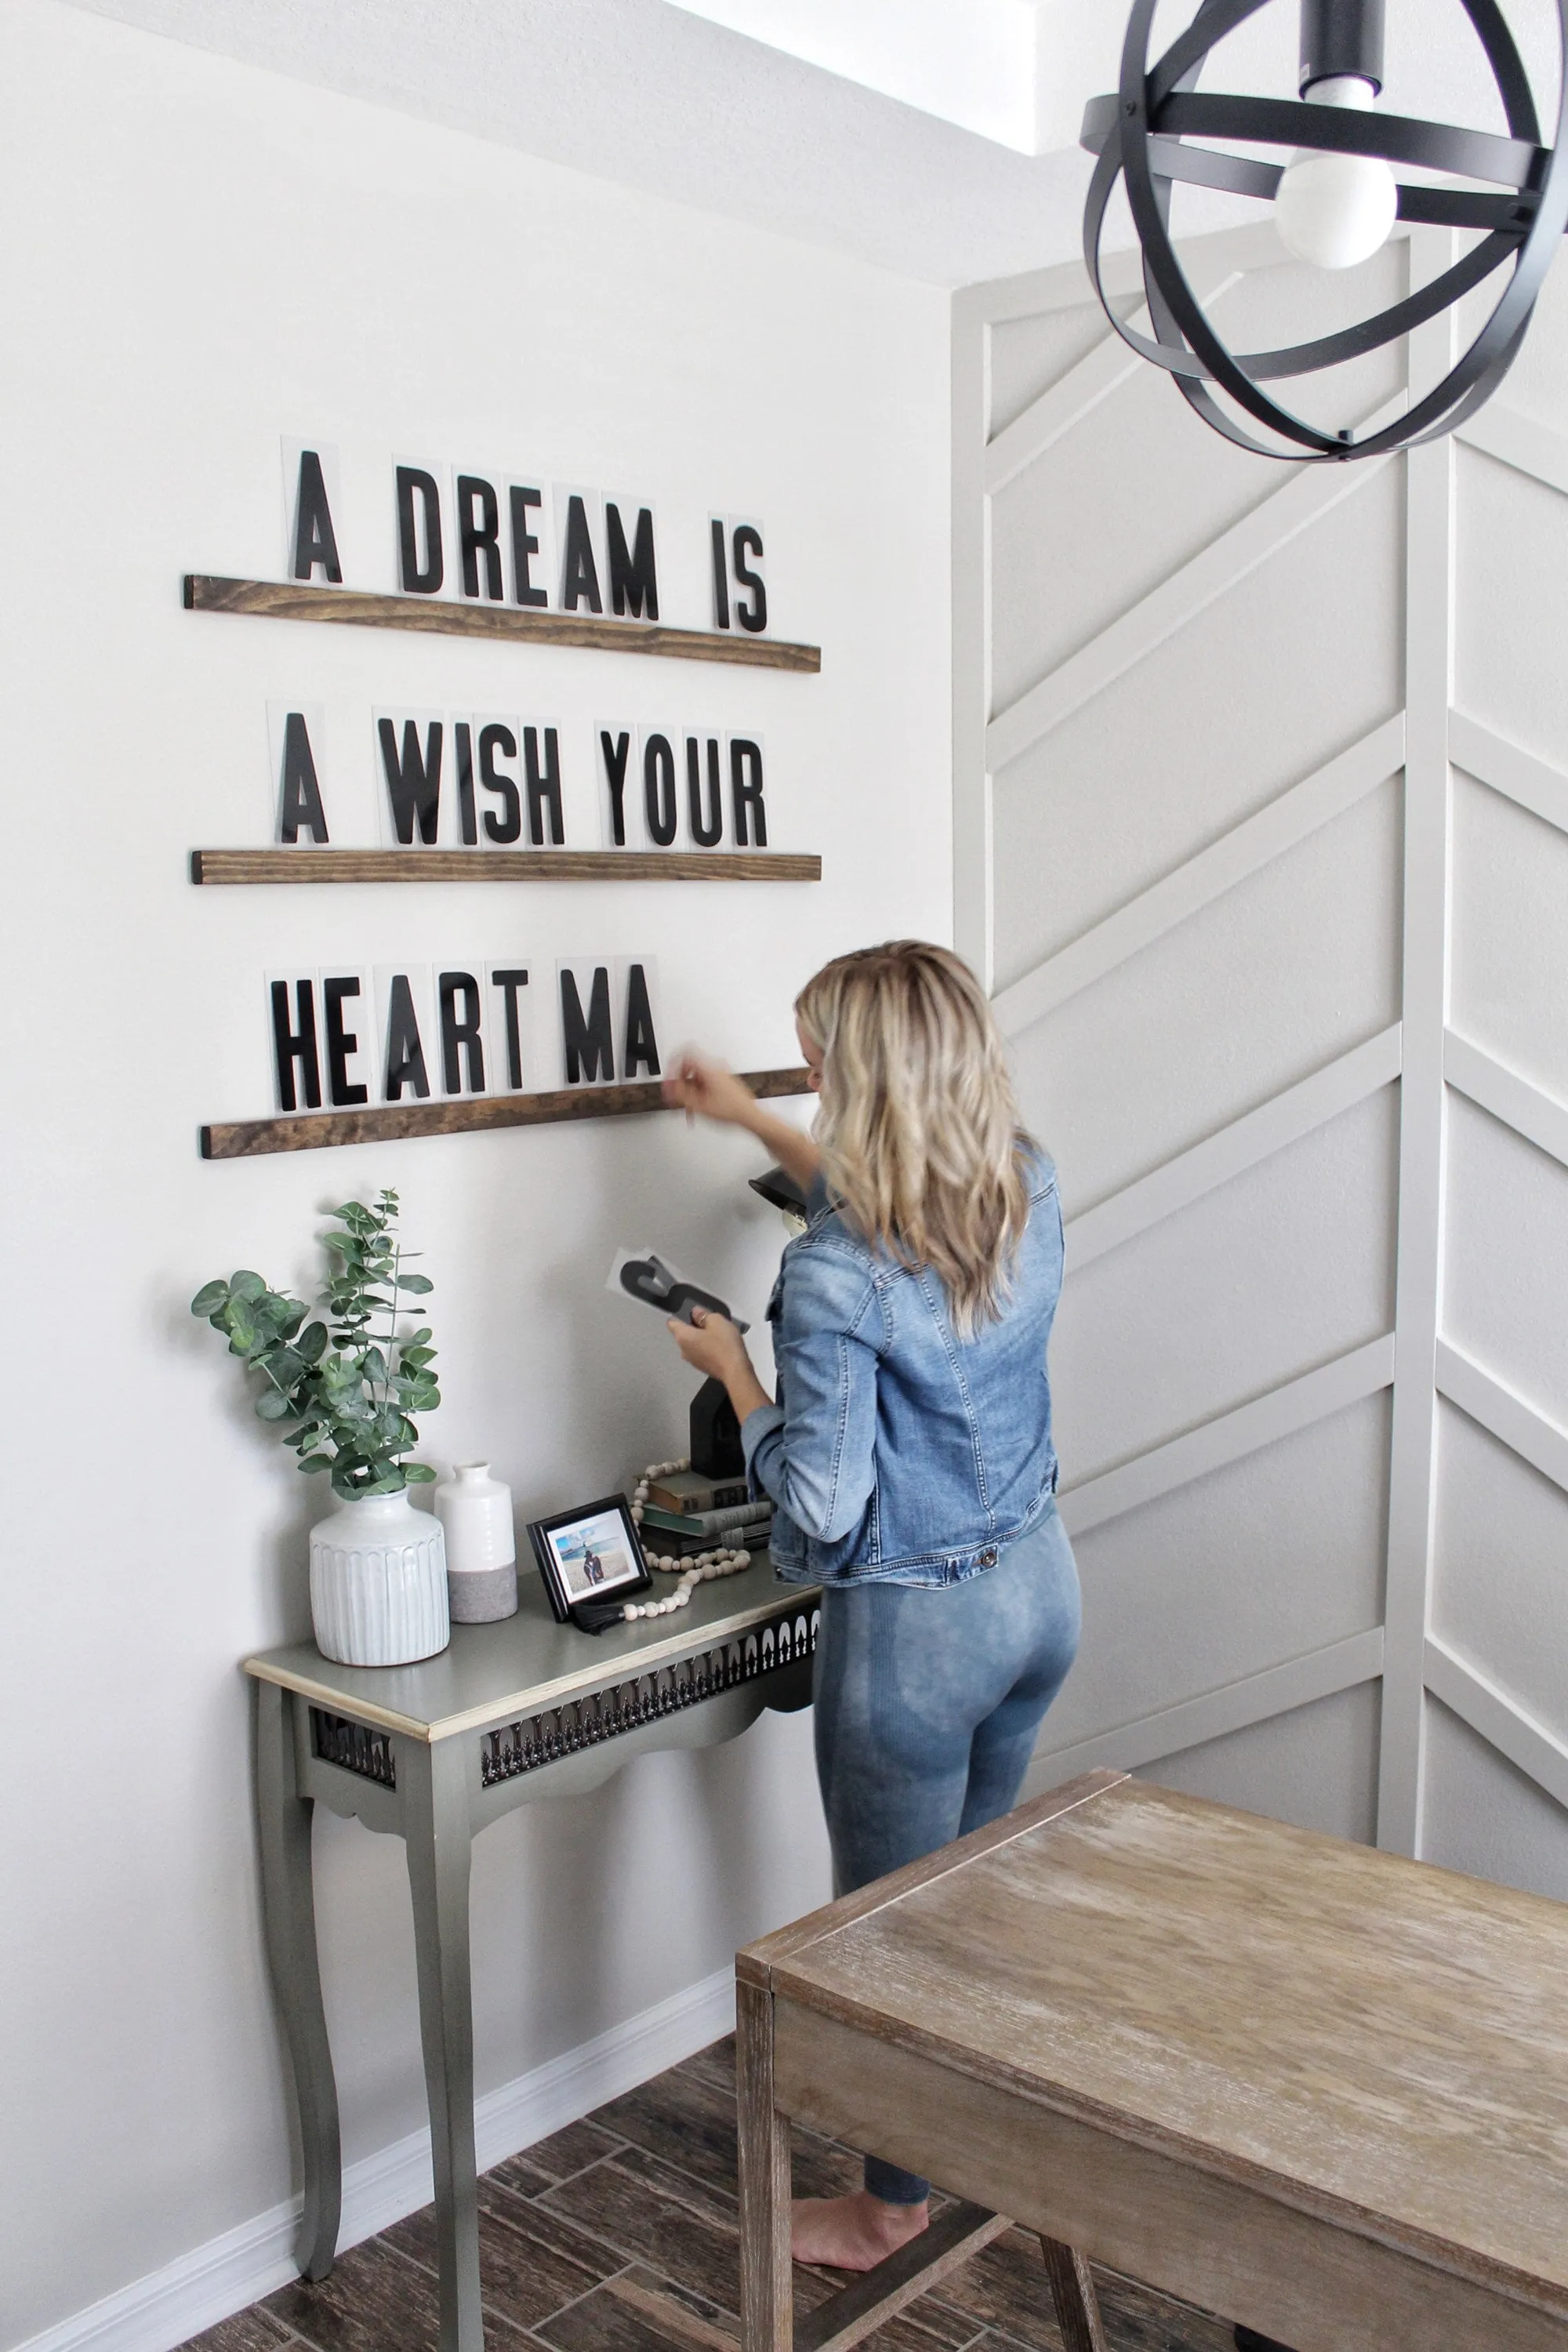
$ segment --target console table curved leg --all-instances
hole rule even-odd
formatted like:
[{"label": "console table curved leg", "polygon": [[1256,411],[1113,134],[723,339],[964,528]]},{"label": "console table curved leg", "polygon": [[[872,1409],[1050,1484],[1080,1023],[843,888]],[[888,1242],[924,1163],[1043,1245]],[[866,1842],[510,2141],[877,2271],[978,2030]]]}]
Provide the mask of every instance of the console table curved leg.
[{"label": "console table curved leg", "polygon": [[426,1743],[410,1739],[398,1744],[397,1770],[404,1795],[404,1832],[413,1902],[421,2031],[431,2125],[438,2260],[440,2352],[483,2352],[479,2258],[469,1932],[471,1830],[465,1743],[456,1739]]},{"label": "console table curved leg", "polygon": [[313,1802],[298,1789],[292,1695],[272,1683],[257,1682],[257,1779],[265,1927],[270,1969],[294,2077],[302,2147],[305,2202],[296,2256],[302,2276],[323,2280],[332,2269],[340,2224],[342,2189],[341,2141],[336,2088],[322,2000],[313,1906],[311,1844]]},{"label": "console table curved leg", "polygon": [[1067,2352],[1108,2352],[1089,2266],[1086,2259],[1075,2250],[1044,2235],[1040,2241],[1058,2326]]}]

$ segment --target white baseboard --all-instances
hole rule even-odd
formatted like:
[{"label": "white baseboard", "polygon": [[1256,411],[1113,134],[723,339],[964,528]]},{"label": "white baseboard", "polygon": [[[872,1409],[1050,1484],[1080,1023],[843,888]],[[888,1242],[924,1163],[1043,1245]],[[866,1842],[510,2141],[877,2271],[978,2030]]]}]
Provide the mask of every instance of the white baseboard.
[{"label": "white baseboard", "polygon": [[[482,2097],[475,2104],[478,2162],[489,2168],[732,2031],[735,2007],[732,1971],[725,1969]],[[291,2254],[301,2203],[296,2198],[217,2237],[15,2347],[15,2352],[167,2352],[297,2276]],[[428,2202],[432,2194],[429,2137],[426,2129],[345,2168],[340,2251],[374,2234]]]}]

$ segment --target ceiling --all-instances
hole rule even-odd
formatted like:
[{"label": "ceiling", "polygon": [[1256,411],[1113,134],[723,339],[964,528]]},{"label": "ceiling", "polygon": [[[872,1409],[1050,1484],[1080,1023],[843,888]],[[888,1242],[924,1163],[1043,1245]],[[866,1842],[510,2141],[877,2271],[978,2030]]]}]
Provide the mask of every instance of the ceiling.
[{"label": "ceiling", "polygon": [[[1049,265],[1076,254],[1089,162],[1073,144],[1085,98],[1112,84],[1127,0],[70,0],[70,5],[245,61],[938,284],[954,287]],[[1496,118],[1458,0],[1392,0],[1388,74],[1401,110],[1490,124]],[[1206,83],[1288,91],[1296,48],[1294,0],[1274,0],[1230,42]],[[1508,14],[1553,89],[1555,0],[1504,0]],[[1236,216],[1233,201],[1196,192],[1189,230]],[[1157,31],[1186,22],[1194,0],[1163,0]]]}]

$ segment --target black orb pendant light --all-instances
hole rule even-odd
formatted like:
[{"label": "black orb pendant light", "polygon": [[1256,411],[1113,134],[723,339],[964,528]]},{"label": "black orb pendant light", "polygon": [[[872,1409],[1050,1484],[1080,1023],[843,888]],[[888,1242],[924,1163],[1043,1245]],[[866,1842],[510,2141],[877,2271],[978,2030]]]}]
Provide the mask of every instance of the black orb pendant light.
[{"label": "black orb pendant light", "polygon": [[[1260,455],[1326,462],[1376,456],[1449,434],[1491,395],[1518,352],[1547,269],[1568,225],[1568,0],[1557,0],[1561,95],[1552,145],[1544,145],[1528,77],[1498,0],[1458,0],[1483,47],[1508,124],[1507,136],[1376,111],[1383,77],[1384,0],[1300,0],[1300,102],[1199,91],[1195,85],[1210,50],[1271,0],[1203,0],[1187,29],[1152,64],[1148,43],[1158,0],[1134,0],[1123,47],[1119,91],[1089,101],[1080,142],[1097,158],[1083,220],[1085,261],[1112,325],[1135,352],[1170,374],[1194,411],[1225,437]],[[1341,268],[1375,250],[1396,218],[1480,232],[1476,246],[1429,284],[1345,331],[1291,347],[1233,354],[1214,330],[1180,265],[1170,236],[1171,191],[1177,181],[1225,190],[1274,205],[1280,232],[1303,257]],[[1485,324],[1445,379],[1393,422],[1359,438],[1314,425],[1274,400],[1264,387],[1340,365],[1400,338],[1504,270],[1501,290]],[[1106,208],[1118,180],[1123,180],[1142,250],[1152,340],[1118,319],[1100,280],[1100,245]],[[1283,166],[1189,142],[1207,138],[1299,152]],[[1395,184],[1389,165],[1440,172],[1483,187]],[[1251,425],[1222,406],[1215,393],[1227,394]]]}]

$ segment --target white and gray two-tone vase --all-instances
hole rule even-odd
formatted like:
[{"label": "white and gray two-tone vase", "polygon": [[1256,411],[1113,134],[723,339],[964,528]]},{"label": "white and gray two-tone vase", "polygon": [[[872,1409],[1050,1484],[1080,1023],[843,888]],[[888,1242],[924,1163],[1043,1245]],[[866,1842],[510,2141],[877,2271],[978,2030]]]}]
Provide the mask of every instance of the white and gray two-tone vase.
[{"label": "white and gray two-tone vase", "polygon": [[406,1489],[389,1495],[357,1496],[346,1501],[310,1530],[310,1601],[315,1640],[327,1659],[353,1665],[394,1665],[417,1662],[447,1647],[450,1633],[444,1528],[440,1519],[412,1506]]},{"label": "white and gray two-tone vase", "polygon": [[456,1623],[489,1623],[515,1614],[519,1605],[512,1496],[506,1484],[490,1476],[488,1463],[455,1465],[453,1478],[436,1486],[433,1504],[446,1528],[448,1598],[451,1619]]}]

